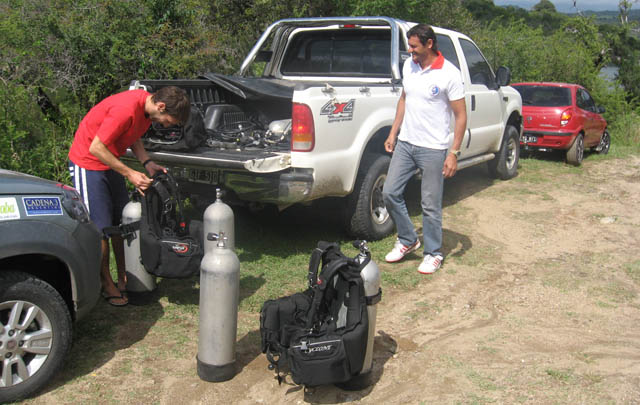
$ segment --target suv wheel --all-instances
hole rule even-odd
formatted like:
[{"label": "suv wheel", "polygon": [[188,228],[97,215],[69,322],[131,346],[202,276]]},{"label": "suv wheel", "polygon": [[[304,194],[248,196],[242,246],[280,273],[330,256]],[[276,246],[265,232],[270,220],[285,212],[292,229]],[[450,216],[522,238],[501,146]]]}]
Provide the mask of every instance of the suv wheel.
[{"label": "suv wheel", "polygon": [[347,221],[348,231],[352,236],[368,240],[379,240],[390,234],[394,228],[393,222],[385,206],[382,196],[382,191],[391,159],[389,156],[378,154],[368,154],[363,156],[363,160],[353,192],[347,199]]},{"label": "suv wheel", "polygon": [[72,336],[72,322],[68,308],[61,296],[52,286],[42,280],[21,272],[9,272],[1,271],[0,277],[0,402],[14,401],[29,396],[47,384],[63,364],[64,359],[71,346]]},{"label": "suv wheel", "polygon": [[508,125],[505,130],[505,132],[501,147],[498,153],[494,159],[488,162],[488,167],[491,177],[505,180],[513,178],[517,175],[517,171],[520,153],[520,143],[518,130],[512,125]]}]

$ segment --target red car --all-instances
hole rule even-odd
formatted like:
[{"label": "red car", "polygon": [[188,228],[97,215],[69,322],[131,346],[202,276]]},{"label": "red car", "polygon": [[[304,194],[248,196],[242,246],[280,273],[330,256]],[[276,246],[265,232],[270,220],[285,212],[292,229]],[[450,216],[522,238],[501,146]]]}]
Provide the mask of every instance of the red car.
[{"label": "red car", "polygon": [[607,124],[600,114],[604,113],[604,107],[596,106],[592,97],[584,87],[576,84],[541,82],[513,83],[512,85],[522,95],[523,109],[523,133],[520,144],[523,150],[540,150],[544,151],[559,150],[566,150],[566,158],[569,163],[577,166],[581,164],[585,148],[590,148],[601,154],[605,154],[609,151],[611,139],[607,129]]}]

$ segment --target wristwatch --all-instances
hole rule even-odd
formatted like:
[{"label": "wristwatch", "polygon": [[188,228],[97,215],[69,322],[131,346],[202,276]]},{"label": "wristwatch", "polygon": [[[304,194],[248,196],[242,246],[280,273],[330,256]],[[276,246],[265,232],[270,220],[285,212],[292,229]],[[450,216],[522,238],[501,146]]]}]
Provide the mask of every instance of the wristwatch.
[{"label": "wristwatch", "polygon": [[460,150],[456,150],[452,149],[451,151],[450,149],[450,153],[456,156],[456,158],[459,158],[461,154],[461,151]]}]

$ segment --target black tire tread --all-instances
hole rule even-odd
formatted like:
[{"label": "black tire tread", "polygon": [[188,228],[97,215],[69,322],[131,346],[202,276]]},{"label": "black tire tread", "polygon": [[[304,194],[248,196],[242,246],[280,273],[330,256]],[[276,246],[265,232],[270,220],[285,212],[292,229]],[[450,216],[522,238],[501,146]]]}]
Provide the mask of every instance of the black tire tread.
[{"label": "black tire tread", "polygon": [[367,176],[372,173],[371,170],[375,165],[386,165],[388,170],[389,157],[385,155],[373,153],[368,153],[363,156],[362,162],[353,192],[348,198],[347,203],[347,231],[351,236],[372,241],[382,239],[393,231],[393,223],[390,217],[384,230],[378,232],[372,227],[368,204],[367,188],[362,187]]}]

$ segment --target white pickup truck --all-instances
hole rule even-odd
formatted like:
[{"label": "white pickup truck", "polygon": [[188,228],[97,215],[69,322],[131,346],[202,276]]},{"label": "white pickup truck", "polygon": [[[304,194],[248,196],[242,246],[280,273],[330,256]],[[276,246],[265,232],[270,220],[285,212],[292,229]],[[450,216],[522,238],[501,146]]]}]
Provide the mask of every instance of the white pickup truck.
[{"label": "white pickup truck", "polygon": [[[351,235],[370,240],[380,239],[393,231],[393,224],[384,206],[381,193],[390,159],[383,146],[394,118],[397,102],[402,91],[401,65],[408,56],[406,32],[416,24],[386,17],[328,17],[279,20],[267,28],[243,62],[237,75],[231,76],[209,73],[194,80],[134,80],[129,89],[143,88],[152,91],[167,85],[176,85],[186,90],[194,107],[201,113],[207,137],[202,145],[192,150],[179,152],[158,150],[149,154],[155,161],[169,167],[180,183],[184,194],[213,197],[217,186],[226,189],[233,200],[260,204],[271,203],[283,209],[291,205],[326,197],[344,197],[345,226]],[[445,57],[460,69],[465,87],[468,123],[458,164],[459,169],[488,161],[490,175],[503,179],[514,177],[517,172],[522,119],[520,94],[509,86],[510,71],[502,66],[495,75],[480,51],[470,38],[458,32],[434,27],[439,49]],[[153,126],[145,138],[154,138]],[[129,153],[128,164],[137,165]]]}]

